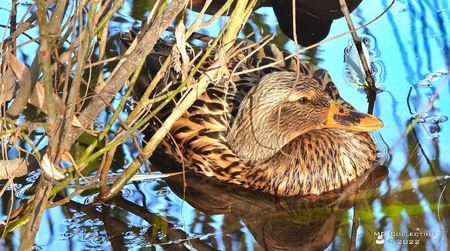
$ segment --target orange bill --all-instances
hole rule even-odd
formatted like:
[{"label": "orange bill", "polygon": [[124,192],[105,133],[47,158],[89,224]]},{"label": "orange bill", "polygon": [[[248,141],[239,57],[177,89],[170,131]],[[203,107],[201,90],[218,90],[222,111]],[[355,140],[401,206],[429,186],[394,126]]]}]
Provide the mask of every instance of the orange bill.
[{"label": "orange bill", "polygon": [[359,112],[342,106],[332,101],[329,113],[326,121],[322,124],[322,128],[334,128],[366,132],[373,131],[379,129],[383,127],[383,122],[379,119],[372,115],[364,113]]}]

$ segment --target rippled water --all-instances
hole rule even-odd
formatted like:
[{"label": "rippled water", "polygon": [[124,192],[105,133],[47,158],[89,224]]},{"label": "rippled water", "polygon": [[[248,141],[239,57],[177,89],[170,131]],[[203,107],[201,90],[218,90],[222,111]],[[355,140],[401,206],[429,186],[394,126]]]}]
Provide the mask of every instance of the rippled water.
[{"label": "rippled water", "polygon": [[[370,60],[371,69],[378,84],[378,93],[374,113],[384,121],[385,127],[379,131],[378,141],[387,145],[390,162],[389,167],[374,170],[358,184],[360,191],[352,187],[339,196],[310,200],[278,200],[250,192],[238,190],[197,177],[189,177],[185,182],[178,177],[161,180],[131,183],[124,188],[122,198],[115,199],[110,207],[93,203],[94,193],[86,193],[64,206],[47,210],[36,239],[35,250],[100,250],[124,247],[134,249],[146,247],[157,250],[168,249],[220,250],[305,249],[347,250],[354,245],[357,249],[416,250],[445,250],[449,248],[450,193],[448,188],[450,177],[450,128],[448,120],[450,113],[450,70],[450,11],[448,0],[402,1],[398,0],[386,14],[359,32],[365,43],[365,54]],[[304,54],[321,67],[329,71],[343,97],[362,111],[368,110],[365,94],[361,92],[364,76],[356,67],[360,64],[348,34],[325,43],[318,48]],[[134,5],[129,2],[117,14],[116,21],[111,24],[113,34],[126,30],[137,23],[148,11],[144,1],[136,1]],[[362,25],[373,19],[389,5],[390,1],[373,1],[365,0],[352,14],[355,25]],[[254,29],[260,21],[276,33],[276,20],[271,9],[264,8],[257,11],[251,24]],[[9,247],[17,248],[20,242],[20,228],[0,243],[0,250]],[[27,198],[26,189],[36,176],[30,175],[27,181],[15,186],[16,198]],[[348,31],[345,20],[339,19],[333,23],[329,37]],[[279,34],[275,40],[289,50],[295,50],[294,44]],[[2,219],[5,215],[5,200],[1,200]],[[204,31],[214,35],[218,29]]]}]

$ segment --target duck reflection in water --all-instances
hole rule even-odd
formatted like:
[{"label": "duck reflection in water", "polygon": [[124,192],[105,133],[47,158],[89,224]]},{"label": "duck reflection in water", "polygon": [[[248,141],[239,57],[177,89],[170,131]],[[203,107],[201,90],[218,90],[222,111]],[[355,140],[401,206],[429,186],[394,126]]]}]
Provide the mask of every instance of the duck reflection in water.
[{"label": "duck reflection in water", "polygon": [[[243,244],[240,224],[244,224],[259,246],[265,250],[322,250],[330,246],[337,234],[342,221],[348,221],[347,214],[349,209],[378,197],[377,185],[387,176],[388,170],[383,166],[375,166],[344,189],[316,196],[317,195],[284,198],[239,188],[233,185],[222,183],[188,172],[183,175],[177,175],[165,178],[166,183],[175,194],[200,212],[208,219],[215,215],[224,215],[226,219],[222,221],[220,229],[204,230],[210,228],[208,220],[202,221],[187,222],[183,219],[175,219],[183,216],[179,214],[179,205],[173,205],[176,212],[174,216],[164,212],[152,213],[154,208],[150,206],[155,198],[142,193],[144,199],[135,201],[117,196],[108,204],[85,204],[71,201],[65,205],[74,212],[72,216],[66,215],[67,219],[72,217],[73,224],[68,228],[67,235],[73,235],[72,231],[101,234],[84,234],[82,238],[101,245],[111,245],[114,250],[122,250],[125,246],[134,249],[148,247],[160,247],[166,250],[187,250],[186,242],[196,250],[218,250],[218,241],[223,241],[227,250]],[[166,173],[178,172],[180,167],[163,153],[159,151],[150,160],[158,166],[157,170]],[[98,218],[103,220],[106,233],[97,225],[88,222],[98,222]],[[164,210],[171,211],[170,199],[163,204],[170,203]],[[201,233],[193,229],[201,223]],[[177,225],[181,222],[188,225],[182,228]],[[345,231],[345,238],[350,239]],[[137,225],[129,222],[140,222]],[[185,230],[192,227],[190,231]]]},{"label": "duck reflection in water", "polygon": [[[375,166],[361,177],[355,180],[347,187],[340,191],[331,192],[318,196],[314,195],[298,197],[282,198],[258,192],[240,189],[235,186],[218,182],[212,182],[208,178],[187,172],[185,176],[177,175],[165,179],[172,191],[196,209],[210,216],[215,215],[223,215],[234,216],[238,222],[240,218],[253,236],[259,246],[266,250],[322,250],[329,246],[334,239],[338,231],[342,220],[347,220],[346,215],[350,208],[356,206],[359,201],[369,201],[377,196],[376,186],[388,175],[387,167]],[[153,156],[151,161],[156,164],[159,170],[163,172],[174,172],[179,170],[177,163],[171,162],[162,152]]]}]

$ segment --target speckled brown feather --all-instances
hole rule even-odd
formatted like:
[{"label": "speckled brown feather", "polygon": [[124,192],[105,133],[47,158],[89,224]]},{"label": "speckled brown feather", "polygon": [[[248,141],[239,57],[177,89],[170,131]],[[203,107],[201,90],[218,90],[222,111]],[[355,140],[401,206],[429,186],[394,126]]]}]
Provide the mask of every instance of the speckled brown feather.
[{"label": "speckled brown feather", "polygon": [[[325,191],[330,191],[339,189],[364,173],[367,169],[361,167],[371,167],[376,160],[376,155],[367,153],[375,153],[376,149],[368,133],[352,132],[346,130],[334,129],[324,129],[309,132],[292,141],[282,149],[286,152],[289,149],[295,149],[296,155],[287,156],[280,152],[267,161],[259,164],[257,169],[251,169],[241,174],[243,179],[247,181],[246,186],[274,194],[319,194]],[[295,177],[309,177],[304,179],[299,179]],[[305,168],[292,168],[301,166]],[[288,182],[291,180],[296,180],[296,182]],[[356,161],[361,162],[356,165]],[[272,168],[275,166],[279,168]]]}]

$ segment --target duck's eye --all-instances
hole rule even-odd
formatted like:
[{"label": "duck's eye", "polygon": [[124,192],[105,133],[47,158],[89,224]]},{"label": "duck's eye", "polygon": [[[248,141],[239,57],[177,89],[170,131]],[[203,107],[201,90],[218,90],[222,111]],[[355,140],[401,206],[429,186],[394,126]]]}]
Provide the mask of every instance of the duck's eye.
[{"label": "duck's eye", "polygon": [[302,104],[304,104],[308,102],[308,98],[306,97],[300,97],[302,98],[298,99],[298,102]]}]

